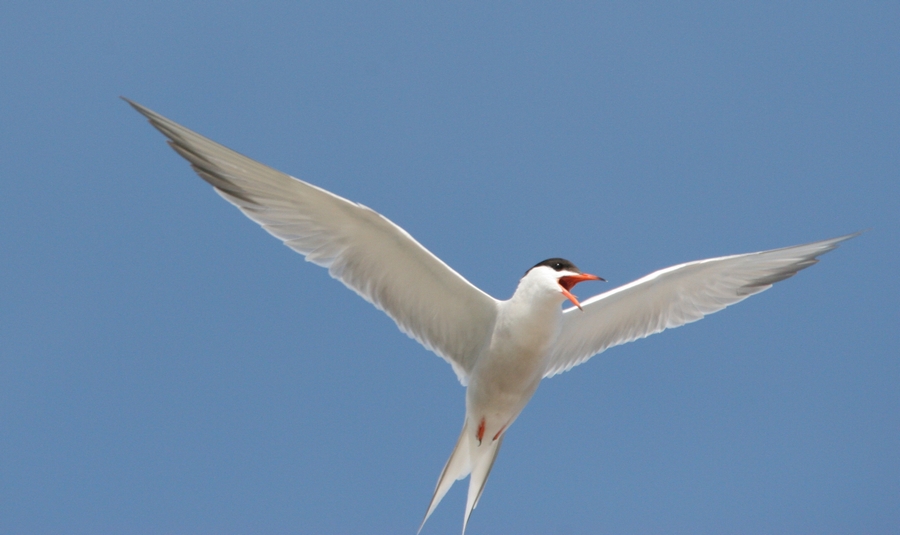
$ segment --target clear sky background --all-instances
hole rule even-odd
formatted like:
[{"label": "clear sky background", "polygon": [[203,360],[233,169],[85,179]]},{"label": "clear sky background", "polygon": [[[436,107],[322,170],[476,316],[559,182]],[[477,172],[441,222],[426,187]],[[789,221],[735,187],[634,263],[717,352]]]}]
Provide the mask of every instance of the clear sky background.
[{"label": "clear sky background", "polygon": [[[399,332],[388,318],[274,239],[216,195],[118,95],[125,95],[246,155],[380,211],[479,287],[499,298],[509,297],[526,268],[547,257],[562,256],[611,282],[578,285],[582,299],[677,262],[804,243],[871,228],[805,272],[701,322],[614,349],[544,384],[510,431],[469,530],[471,535],[498,533],[555,534],[896,533],[900,520],[900,6],[895,2],[688,3],[534,4],[429,3],[105,2],[42,3],[5,1],[0,10],[0,532],[39,534],[415,533],[463,421],[464,392],[448,365]],[[464,483],[453,488],[422,534],[459,533],[465,500]]]}]

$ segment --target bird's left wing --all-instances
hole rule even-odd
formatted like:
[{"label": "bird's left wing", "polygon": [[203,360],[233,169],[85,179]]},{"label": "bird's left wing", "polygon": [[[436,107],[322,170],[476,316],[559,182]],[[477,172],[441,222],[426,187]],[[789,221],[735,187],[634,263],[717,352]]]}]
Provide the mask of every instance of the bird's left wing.
[{"label": "bird's left wing", "polygon": [[173,149],[190,162],[194,170],[223,197],[277,238],[315,264],[328,268],[330,275],[388,314],[403,331],[448,361],[464,386],[478,355],[489,337],[497,312],[497,301],[473,285],[413,239],[407,232],[373,210],[261,164],[212,141],[140,105],[125,99],[168,138]]},{"label": "bird's left wing", "polygon": [[700,260],[662,269],[635,281],[582,302],[583,312],[573,307],[564,311],[560,334],[548,357],[544,378],[564,372],[606,349],[695,321],[760,292],[818,262],[817,257],[837,247],[839,243],[859,235],[857,233],[808,244],[767,251]]}]

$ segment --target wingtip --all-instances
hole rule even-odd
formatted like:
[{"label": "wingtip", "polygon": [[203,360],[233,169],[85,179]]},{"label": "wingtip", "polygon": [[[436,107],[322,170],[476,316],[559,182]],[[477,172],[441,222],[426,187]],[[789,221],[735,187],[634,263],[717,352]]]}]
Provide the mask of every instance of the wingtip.
[{"label": "wingtip", "polygon": [[817,256],[833,250],[837,248],[844,242],[857,237],[864,233],[868,232],[872,228],[868,228],[844,235],[840,236],[827,240],[823,240],[821,243],[827,244],[827,248],[823,252],[816,255]]},{"label": "wingtip", "polygon": [[157,114],[151,110],[142,105],[123,96],[119,97],[128,104],[135,110],[152,122],[152,121]]},{"label": "wingtip", "polygon": [[120,95],[119,98],[126,102],[128,104],[132,107],[139,111],[140,111],[144,108],[140,105],[128,98],[124,96]]},{"label": "wingtip", "polygon": [[860,230],[835,238],[834,241],[838,243],[849,240],[872,230],[872,227]]}]

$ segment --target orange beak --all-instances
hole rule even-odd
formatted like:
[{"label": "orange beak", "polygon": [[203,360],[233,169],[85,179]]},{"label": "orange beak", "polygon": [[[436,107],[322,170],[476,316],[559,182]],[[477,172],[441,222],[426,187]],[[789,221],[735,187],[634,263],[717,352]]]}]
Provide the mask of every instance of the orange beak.
[{"label": "orange beak", "polygon": [[562,293],[578,308],[583,311],[582,307],[575,296],[570,291],[577,283],[591,280],[602,281],[606,282],[604,278],[589,274],[578,274],[580,275],[564,276],[559,278],[559,283],[562,288]]}]

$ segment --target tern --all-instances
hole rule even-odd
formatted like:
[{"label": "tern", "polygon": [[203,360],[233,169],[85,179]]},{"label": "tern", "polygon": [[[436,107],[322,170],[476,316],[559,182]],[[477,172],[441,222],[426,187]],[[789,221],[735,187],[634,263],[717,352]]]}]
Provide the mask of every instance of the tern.
[{"label": "tern", "polygon": [[[545,260],[528,269],[509,300],[497,300],[476,287],[417,242],[410,234],[375,211],[259,163],[210,140],[128,99],[124,99],[168,139],[169,143],[216,192],[305,259],[328,269],[329,274],[391,317],[402,331],[447,361],[466,390],[466,412],[462,432],[438,480],[419,531],[456,480],[470,477],[463,523],[463,535],[472,512],[477,505],[505,435],[543,380],[568,370],[611,347],[689,323],[765,290],[817,262],[819,256],[860,233],[785,248],[694,261],[662,269],[622,286],[579,302],[571,290],[580,282],[605,280],[581,271],[572,262],[558,257]],[[575,306],[563,310],[566,299]]]}]

